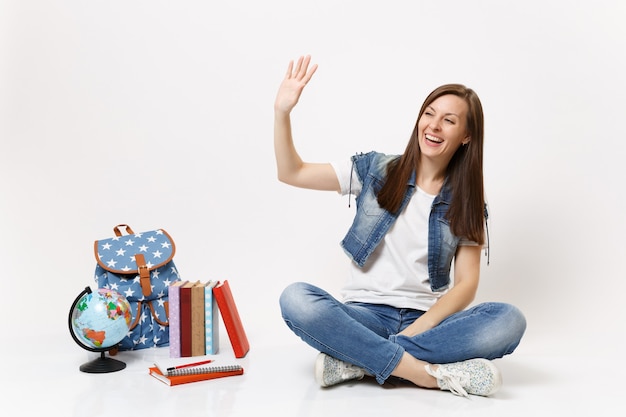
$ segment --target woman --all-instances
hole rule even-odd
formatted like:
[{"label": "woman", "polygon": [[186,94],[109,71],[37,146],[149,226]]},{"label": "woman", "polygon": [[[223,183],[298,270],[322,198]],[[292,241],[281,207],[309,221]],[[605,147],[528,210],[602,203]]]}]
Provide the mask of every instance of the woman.
[{"label": "woman", "polygon": [[[479,281],[481,249],[485,244],[486,207],[484,199],[482,166],[483,144],[483,115],[480,100],[472,90],[457,84],[440,86],[427,97],[420,111],[415,128],[403,156],[391,156],[375,152],[357,155],[342,163],[303,163],[293,144],[290,115],[304,88],[317,69],[308,56],[290,62],[275,99],[274,145],[279,180],[294,186],[356,195],[357,208],[354,221],[341,245],[351,259],[351,272],[340,301],[321,289],[307,283],[293,283],[280,296],[281,313],[287,325],[308,344],[320,351],[316,361],[315,376],[320,385],[325,387],[370,375],[382,385],[391,375],[408,381],[419,387],[448,390],[457,395],[492,395],[501,385],[500,373],[491,360],[512,353],[519,343],[526,327],[525,318],[517,308],[504,303],[484,303],[468,308],[475,296]],[[452,260],[454,264],[454,278],[450,279]]]}]

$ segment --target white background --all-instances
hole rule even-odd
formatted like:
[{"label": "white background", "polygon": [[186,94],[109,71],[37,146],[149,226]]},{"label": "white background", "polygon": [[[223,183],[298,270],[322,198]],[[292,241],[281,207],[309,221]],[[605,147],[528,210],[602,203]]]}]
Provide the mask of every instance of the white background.
[{"label": "white background", "polygon": [[497,300],[514,303],[527,314],[528,331],[519,349],[529,353],[622,354],[617,342],[625,334],[624,269],[626,223],[623,185],[625,148],[626,3],[619,1],[344,1],[244,0],[234,1],[0,0],[0,277],[3,295],[3,350],[42,343],[60,336],[79,353],[67,332],[67,314],[74,297],[87,285],[93,286],[93,240],[111,237],[114,225],[127,222],[137,232],[164,227],[177,242],[176,264],[185,280],[229,279],[252,345],[297,343],[280,318],[277,300],[281,290],[290,282],[304,279],[337,293],[344,279],[348,262],[339,245],[355,211],[340,195],[291,188],[276,181],[272,142],[274,95],[290,60],[309,53],[320,67],[293,114],[294,136],[303,159],[327,162],[370,150],[402,153],[425,95],[442,83],[461,82],[475,89],[483,101],[486,118],[485,178],[491,210],[491,264],[484,266],[478,301]]}]

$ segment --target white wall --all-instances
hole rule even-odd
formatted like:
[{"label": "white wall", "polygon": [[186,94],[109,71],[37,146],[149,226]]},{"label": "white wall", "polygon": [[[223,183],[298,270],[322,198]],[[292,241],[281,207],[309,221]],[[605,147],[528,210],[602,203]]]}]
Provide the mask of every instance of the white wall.
[{"label": "white wall", "polygon": [[[626,255],[623,181],[625,137],[626,7],[623,1],[367,1],[208,1],[0,0],[0,276],[5,294],[3,323],[27,341],[66,332],[67,311],[76,294],[93,282],[93,240],[111,236],[113,225],[128,222],[137,232],[164,227],[178,243],[176,262],[185,279],[230,279],[253,345],[271,341],[297,343],[280,318],[276,299],[284,286],[295,280],[308,280],[335,292],[340,288],[348,262],[338,244],[350,223],[354,209],[340,196],[290,188],[276,181],[272,148],[273,98],[290,59],[309,52],[320,66],[293,115],[294,133],[303,158],[324,162],[371,150],[402,152],[424,96],[441,83],[462,82],[480,94],[486,113],[486,185],[492,211],[490,267],[485,266],[479,300],[506,300],[524,309],[530,324],[521,350],[544,353],[618,351],[612,339],[625,332],[623,259]],[[32,307],[47,318],[42,330]]]}]

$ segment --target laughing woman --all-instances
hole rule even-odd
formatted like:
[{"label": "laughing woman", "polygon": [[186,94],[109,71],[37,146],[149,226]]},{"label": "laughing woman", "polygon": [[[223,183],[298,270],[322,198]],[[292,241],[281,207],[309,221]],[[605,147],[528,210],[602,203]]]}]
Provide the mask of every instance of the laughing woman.
[{"label": "laughing woman", "polygon": [[492,360],[514,352],[527,328],[524,316],[516,307],[504,303],[490,302],[471,306],[479,284],[481,249],[486,246],[487,209],[483,187],[483,115],[481,103],[474,91],[458,83],[439,86],[424,101],[408,144],[402,156],[374,152],[359,154],[335,163],[312,163],[303,161],[295,148],[292,136],[290,114],[317,68],[307,56],[291,62],[277,94],[274,106],[274,146],[279,180],[292,186],[356,195],[356,216],[341,245],[351,260],[350,273],[339,300],[315,285],[299,282],[289,285],[279,297],[282,315],[289,328],[304,341],[319,351],[315,366],[315,377],[322,388],[371,375],[382,385],[391,376],[412,382],[416,387],[445,389],[457,395],[491,395],[501,387],[501,375]]}]

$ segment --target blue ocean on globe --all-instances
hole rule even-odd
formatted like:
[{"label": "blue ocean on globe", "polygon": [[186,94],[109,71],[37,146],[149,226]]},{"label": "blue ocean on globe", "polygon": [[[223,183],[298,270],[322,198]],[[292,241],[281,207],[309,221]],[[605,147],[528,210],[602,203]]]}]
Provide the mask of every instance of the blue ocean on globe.
[{"label": "blue ocean on globe", "polygon": [[112,347],[121,341],[126,335],[129,329],[132,317],[130,305],[126,298],[116,291],[100,287],[97,291],[85,294],[77,303],[72,313],[72,329],[78,340],[88,347],[98,349]]}]

